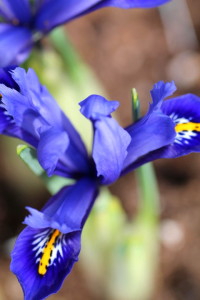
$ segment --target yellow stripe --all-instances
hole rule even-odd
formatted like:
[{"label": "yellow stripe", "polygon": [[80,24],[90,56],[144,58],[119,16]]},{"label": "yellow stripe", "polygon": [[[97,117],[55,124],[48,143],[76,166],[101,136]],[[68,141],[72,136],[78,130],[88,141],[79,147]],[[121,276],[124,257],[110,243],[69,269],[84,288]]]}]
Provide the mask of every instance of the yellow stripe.
[{"label": "yellow stripe", "polygon": [[175,126],[175,130],[176,132],[189,131],[199,131],[200,133],[200,123],[197,123],[190,122],[186,123],[180,123]]},{"label": "yellow stripe", "polygon": [[48,267],[50,263],[50,259],[52,254],[53,248],[54,250],[54,245],[56,238],[60,235],[60,231],[56,229],[53,233],[50,239],[47,243],[43,251],[43,253],[41,259],[39,263],[38,272],[41,275],[45,275],[47,271],[47,267]]}]

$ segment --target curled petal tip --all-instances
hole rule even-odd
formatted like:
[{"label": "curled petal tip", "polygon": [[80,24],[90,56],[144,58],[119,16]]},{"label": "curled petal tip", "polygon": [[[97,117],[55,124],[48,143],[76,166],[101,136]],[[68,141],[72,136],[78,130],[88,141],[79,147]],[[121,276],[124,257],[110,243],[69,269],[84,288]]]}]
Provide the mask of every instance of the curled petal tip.
[{"label": "curled petal tip", "polygon": [[150,92],[153,100],[153,104],[151,105],[150,109],[153,109],[160,108],[160,104],[161,105],[163,100],[167,97],[172,95],[176,90],[176,86],[174,81],[168,82],[160,81],[155,84],[154,84],[153,88]]},{"label": "curled petal tip", "polygon": [[79,103],[79,104],[81,108],[80,110],[83,115],[87,118],[91,120],[95,120],[101,117],[106,116],[110,116],[112,112],[113,112],[118,108],[119,104],[119,102],[117,101],[109,101],[107,100],[103,97],[99,95],[91,95],[84,100]]}]

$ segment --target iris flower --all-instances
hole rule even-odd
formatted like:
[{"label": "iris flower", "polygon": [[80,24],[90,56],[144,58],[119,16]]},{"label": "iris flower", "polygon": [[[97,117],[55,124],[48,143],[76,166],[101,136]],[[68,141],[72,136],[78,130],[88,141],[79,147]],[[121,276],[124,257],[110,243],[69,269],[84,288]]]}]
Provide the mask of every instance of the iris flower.
[{"label": "iris flower", "polygon": [[23,140],[36,149],[38,160],[49,176],[56,174],[63,177],[75,179],[75,183],[64,187],[50,199],[41,211],[28,207],[29,214],[25,219],[26,228],[22,231],[17,240],[12,255],[11,270],[15,273],[23,289],[25,300],[40,300],[58,291],[64,279],[69,273],[73,265],[77,261],[81,246],[81,233],[86,220],[102,185],[107,185],[111,184],[124,174],[132,170],[145,162],[160,158],[170,158],[200,151],[200,97],[190,94],[162,101],[176,90],[173,82],[169,83],[159,82],[155,84],[151,92],[152,102],[146,115],[135,123],[124,129],[112,118],[111,113],[117,109],[119,102],[115,101],[109,101],[98,95],[91,95],[80,103],[81,113],[93,123],[93,144],[92,153],[88,154],[80,136],[44,86],[42,86],[33,70],[29,69],[27,73],[23,68],[15,68],[11,69],[0,69],[0,133]]},{"label": "iris flower", "polygon": [[109,0],[55,0],[0,0],[0,39],[1,43],[0,48],[0,67],[4,67],[15,64],[20,64],[28,57],[35,42],[39,40],[42,36],[47,34],[54,28],[75,18],[101,8],[108,6],[114,6],[122,8],[130,8],[139,7],[144,8],[151,7],[155,7],[169,1],[169,0]]}]

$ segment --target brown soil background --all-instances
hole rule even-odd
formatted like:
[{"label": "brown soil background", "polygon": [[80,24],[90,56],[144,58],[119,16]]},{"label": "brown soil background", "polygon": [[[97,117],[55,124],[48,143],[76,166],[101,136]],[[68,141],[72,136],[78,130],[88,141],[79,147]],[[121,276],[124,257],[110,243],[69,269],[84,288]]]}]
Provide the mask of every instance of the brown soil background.
[{"label": "brown soil background", "polygon": [[[65,25],[71,40],[84,60],[91,66],[99,79],[105,87],[111,99],[118,100],[122,103],[117,117],[124,127],[131,122],[130,89],[135,86],[139,93],[144,112],[150,100],[149,91],[154,83],[160,80],[176,80],[178,87],[178,94],[193,92],[200,95],[200,62],[199,45],[194,46],[190,45],[181,49],[169,50],[158,9],[140,10],[122,10],[114,8],[107,8],[83,17]],[[154,300],[200,300],[200,154],[192,154],[192,155],[174,160],[166,160],[155,162],[159,185],[161,200],[161,261],[157,287],[155,293]],[[9,258],[4,250],[7,246],[9,239],[19,233],[25,213],[24,206],[29,205],[39,207],[50,197],[42,185],[15,157],[14,142],[7,138],[2,138],[0,142],[0,247],[2,246],[0,261],[0,300],[19,300],[23,298],[18,282],[9,270]],[[54,300],[68,299],[75,300],[97,300],[91,293],[79,265],[77,263],[60,292],[48,298]],[[127,214],[134,213],[136,205],[132,199],[135,194],[135,187],[128,175],[112,187],[112,192],[118,195],[122,201]],[[189,7],[198,42],[200,38],[200,2],[196,0],[188,1]],[[182,13],[174,12],[175,21],[177,15]],[[175,45],[179,41],[174,41]]]}]

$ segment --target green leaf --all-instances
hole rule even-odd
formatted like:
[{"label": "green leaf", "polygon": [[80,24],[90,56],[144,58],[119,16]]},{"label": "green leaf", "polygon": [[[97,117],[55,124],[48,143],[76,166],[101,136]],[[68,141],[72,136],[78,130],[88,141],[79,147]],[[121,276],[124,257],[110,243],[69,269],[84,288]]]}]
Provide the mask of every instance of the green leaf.
[{"label": "green leaf", "polygon": [[62,187],[73,184],[74,181],[71,179],[69,179],[57,176],[48,177],[46,173],[39,163],[37,159],[37,154],[36,150],[26,145],[19,145],[17,148],[17,154],[35,175],[39,176],[43,181],[46,187],[52,195],[58,192]]},{"label": "green leaf", "polygon": [[26,145],[18,145],[17,148],[17,154],[25,163],[31,170],[34,173],[38,176],[41,176],[46,173],[40,165],[37,159],[37,154],[36,150]]}]

